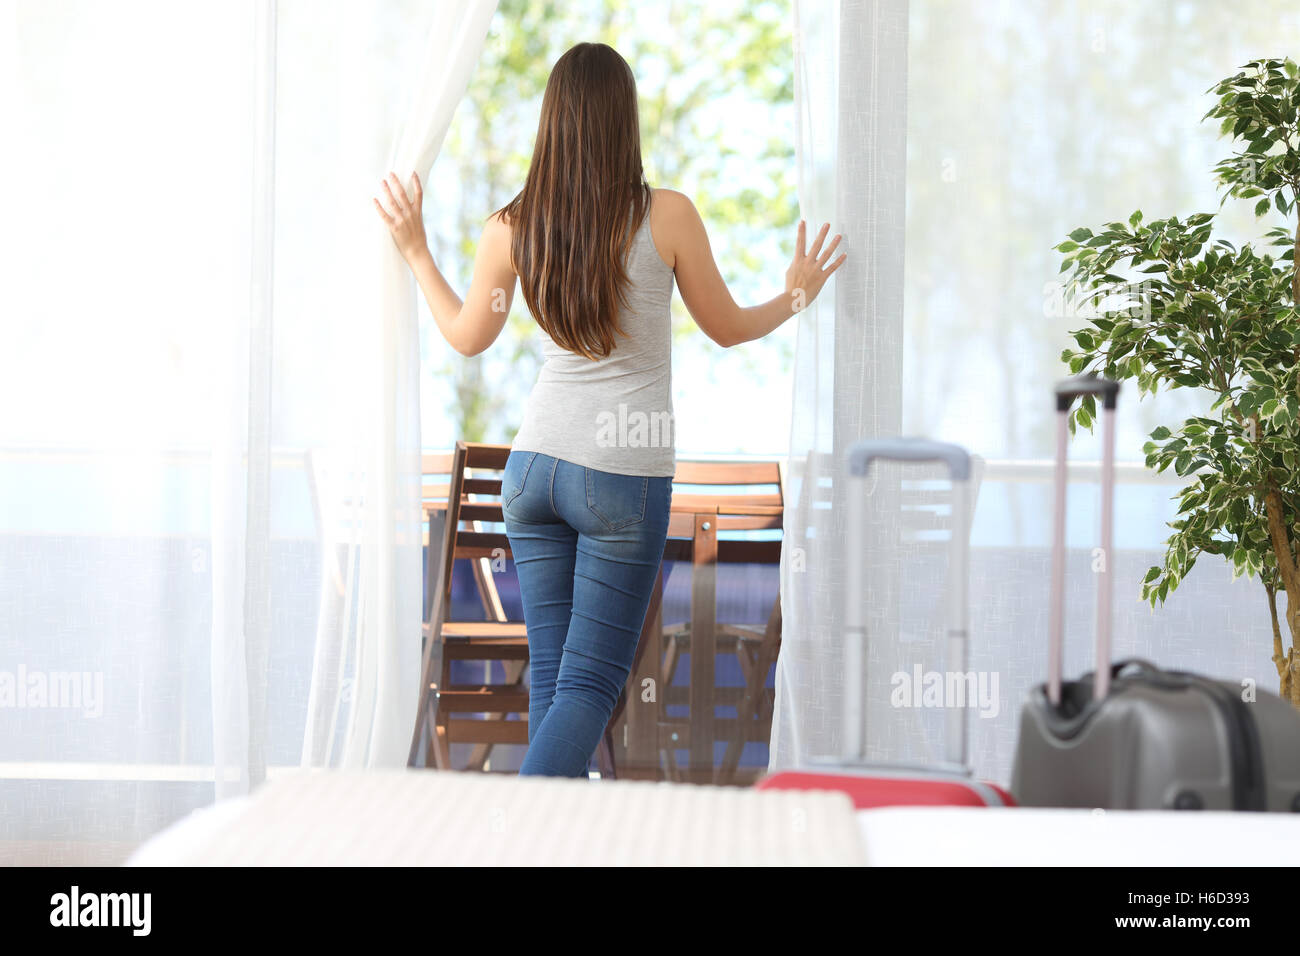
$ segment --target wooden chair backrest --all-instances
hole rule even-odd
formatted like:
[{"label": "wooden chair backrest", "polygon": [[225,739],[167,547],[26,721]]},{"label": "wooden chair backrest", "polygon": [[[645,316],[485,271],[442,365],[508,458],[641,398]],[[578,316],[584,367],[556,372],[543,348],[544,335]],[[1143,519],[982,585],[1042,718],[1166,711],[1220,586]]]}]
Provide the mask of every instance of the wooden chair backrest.
[{"label": "wooden chair backrest", "polygon": [[503,520],[500,500],[501,476],[484,476],[482,471],[499,472],[504,468],[511,446],[505,445],[458,441],[450,457],[440,575],[432,612],[445,616],[451,601],[452,573],[456,559],[472,559],[481,599],[490,620],[505,620],[505,615],[488,562],[510,556],[510,545],[504,531],[484,531],[483,523],[501,524]]}]

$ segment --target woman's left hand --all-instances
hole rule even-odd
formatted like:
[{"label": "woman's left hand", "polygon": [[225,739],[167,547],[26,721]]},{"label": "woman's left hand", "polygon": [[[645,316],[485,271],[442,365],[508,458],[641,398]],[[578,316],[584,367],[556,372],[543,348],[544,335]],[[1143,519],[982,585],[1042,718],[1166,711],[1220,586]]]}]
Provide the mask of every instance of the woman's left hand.
[{"label": "woman's left hand", "polygon": [[412,173],[412,195],[409,197],[395,174],[391,171],[382,184],[389,204],[381,203],[378,198],[372,198],[379,213],[389,228],[394,242],[404,259],[411,263],[414,256],[427,250],[427,240],[422,217],[422,188],[417,174]]}]

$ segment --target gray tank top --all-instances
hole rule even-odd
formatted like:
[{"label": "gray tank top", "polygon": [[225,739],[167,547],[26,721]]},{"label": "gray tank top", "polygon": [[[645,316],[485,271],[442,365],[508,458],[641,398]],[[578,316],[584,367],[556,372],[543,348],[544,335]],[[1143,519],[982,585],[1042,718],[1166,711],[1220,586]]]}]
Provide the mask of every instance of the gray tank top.
[{"label": "gray tank top", "polygon": [[544,364],[528,400],[521,425],[511,446],[518,451],[533,451],[601,471],[638,476],[665,477],[675,473],[675,440],[671,388],[670,305],[675,273],[660,257],[653,241],[648,211],[633,240],[627,257],[627,302],[618,319],[626,335],[615,333],[615,348],[604,358],[594,361],[561,348],[543,331]]}]

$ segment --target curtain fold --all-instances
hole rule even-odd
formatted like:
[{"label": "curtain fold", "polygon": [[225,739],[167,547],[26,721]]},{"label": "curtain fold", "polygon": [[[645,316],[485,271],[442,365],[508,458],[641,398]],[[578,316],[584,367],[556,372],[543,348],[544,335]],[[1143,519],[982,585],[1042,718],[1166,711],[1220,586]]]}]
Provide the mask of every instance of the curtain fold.
[{"label": "curtain fold", "polygon": [[[330,560],[323,563],[321,615],[318,624],[303,762],[372,767],[405,766],[418,695],[422,585],[421,435],[419,399],[420,344],[416,288],[382,221],[364,204],[350,209],[341,228],[355,239],[359,280],[350,286],[354,313],[367,333],[357,344],[364,363],[358,376],[347,382],[361,415],[351,418],[334,446],[317,449],[321,459],[329,462],[324,504],[343,509],[336,523],[326,511],[322,545]],[[496,5],[495,0],[437,4],[423,45],[419,67],[410,79],[409,105],[394,133],[384,166],[368,169],[370,195],[391,169],[408,189],[412,171],[428,186],[428,174],[481,51]],[[340,729],[337,699],[344,687],[351,706]],[[365,9],[355,9],[356,27],[364,30]],[[340,677],[340,664],[347,662],[350,676]],[[364,97],[349,102],[364,109]]]},{"label": "curtain fold", "polygon": [[0,120],[15,147],[0,157],[6,282],[0,284],[0,401],[15,414],[0,416],[0,799],[6,808],[0,838],[14,862],[119,862],[143,838],[216,797],[239,795],[286,766],[404,766],[414,721],[420,667],[422,559],[419,308],[414,283],[370,201],[387,171],[426,177],[487,36],[494,2],[296,0],[63,2],[0,0]]},{"label": "curtain fold", "polygon": [[[886,547],[898,537],[897,490],[881,478],[874,483],[866,541],[851,540],[845,525],[845,454],[859,438],[897,435],[901,412],[903,241],[905,208],[908,0],[796,0],[794,8],[796,151],[800,208],[811,233],[824,221],[843,236],[848,259],[816,301],[798,317],[788,478],[790,486],[781,574],[783,641],[778,663],[769,766],[772,770],[800,765],[810,758],[839,752],[844,680],[842,629],[844,594],[861,594],[863,583],[845,581],[844,547],[864,547],[873,597],[867,623],[875,647],[886,646],[899,627],[895,612],[898,568]],[[890,723],[875,691],[868,696],[868,745],[881,745]]]},{"label": "curtain fold", "polygon": [[247,256],[247,321],[230,323],[221,386],[214,410],[211,478],[212,578],[212,638],[210,646],[215,797],[246,793],[266,776],[267,661],[271,639],[271,449],[274,336],[273,287],[274,282],[276,45],[277,2],[265,0],[248,8],[248,48],[245,55],[251,67],[248,140],[248,233],[243,247]]}]

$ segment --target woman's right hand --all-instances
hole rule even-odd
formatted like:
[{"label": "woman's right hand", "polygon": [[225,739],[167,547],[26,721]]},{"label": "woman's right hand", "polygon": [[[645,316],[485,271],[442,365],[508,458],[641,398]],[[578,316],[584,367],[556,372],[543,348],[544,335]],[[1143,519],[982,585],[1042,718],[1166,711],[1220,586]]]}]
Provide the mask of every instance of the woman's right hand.
[{"label": "woman's right hand", "polygon": [[842,252],[833,262],[831,257],[841,241],[842,235],[836,235],[823,251],[822,247],[829,229],[829,223],[825,223],[819,231],[811,248],[805,251],[806,239],[806,222],[801,220],[798,227],[795,255],[786,275],[786,292],[791,298],[792,311],[797,313],[803,310],[817,297],[830,275],[834,273],[844,261],[847,254]]}]

